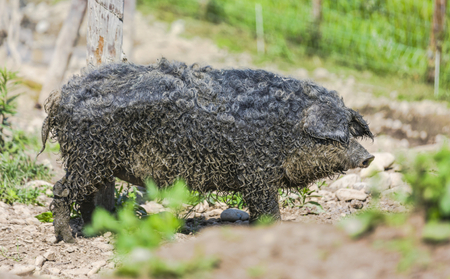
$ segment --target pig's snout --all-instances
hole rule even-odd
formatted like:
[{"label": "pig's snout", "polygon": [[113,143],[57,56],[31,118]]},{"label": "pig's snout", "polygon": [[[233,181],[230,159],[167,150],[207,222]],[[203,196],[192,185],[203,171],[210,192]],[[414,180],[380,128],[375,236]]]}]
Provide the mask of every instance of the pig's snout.
[{"label": "pig's snout", "polygon": [[363,160],[362,161],[359,165],[360,168],[367,168],[374,159],[376,157],[374,156],[370,154],[369,153],[368,157]]}]

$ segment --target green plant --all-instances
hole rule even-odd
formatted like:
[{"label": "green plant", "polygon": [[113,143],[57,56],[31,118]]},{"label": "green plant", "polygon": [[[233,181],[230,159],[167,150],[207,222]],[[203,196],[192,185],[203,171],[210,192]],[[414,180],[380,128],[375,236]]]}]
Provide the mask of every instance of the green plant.
[{"label": "green plant", "polygon": [[[19,95],[9,96],[9,89],[13,86],[19,83],[16,78],[16,74],[5,69],[0,69],[0,201],[11,203],[17,202],[29,204],[40,204],[37,199],[40,194],[44,193],[46,189],[40,189],[26,188],[21,186],[30,180],[37,179],[47,180],[51,177],[50,170],[42,164],[39,164],[24,151],[30,148],[34,150],[38,150],[37,137],[33,136],[27,136],[23,131],[11,129],[11,124],[7,119],[16,113],[16,105],[14,101]],[[8,136],[4,131],[9,130]]]},{"label": "green plant", "polygon": [[216,262],[213,258],[208,260],[201,258],[185,262],[167,263],[153,255],[152,251],[159,247],[163,242],[172,239],[178,228],[182,225],[182,221],[176,218],[176,212],[182,209],[183,205],[189,201],[189,193],[183,181],[179,180],[171,187],[160,189],[151,181],[147,182],[147,192],[149,200],[163,201],[169,209],[168,211],[148,216],[139,216],[135,211],[134,202],[130,200],[124,203],[124,206],[117,211],[117,217],[102,209],[98,209],[94,212],[92,224],[84,230],[87,235],[93,235],[106,230],[113,232],[115,235],[114,245],[120,257],[125,255],[126,260],[118,267],[117,272],[118,276],[169,278],[188,278],[206,272],[214,266]]},{"label": "green plant", "polygon": [[9,96],[8,92],[11,87],[17,85],[18,83],[15,72],[10,72],[5,68],[0,70],[0,152],[4,148],[6,135],[4,133],[4,129],[8,129],[10,127],[10,123],[8,122],[8,118],[16,113],[16,106],[13,101],[20,95]]}]

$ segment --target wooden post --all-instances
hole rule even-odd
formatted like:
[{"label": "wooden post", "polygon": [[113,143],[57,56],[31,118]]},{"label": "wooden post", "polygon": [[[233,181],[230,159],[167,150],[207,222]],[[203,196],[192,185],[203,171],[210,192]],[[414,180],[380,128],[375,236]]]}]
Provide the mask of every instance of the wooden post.
[{"label": "wooden post", "polygon": [[322,0],[312,0],[312,45],[314,46],[318,46],[321,35],[320,32],[320,27],[322,16]]},{"label": "wooden post", "polygon": [[[437,73],[438,71],[437,66],[441,63],[440,59],[442,51],[442,42],[444,37],[445,17],[446,8],[447,0],[434,0],[434,6],[433,19],[432,26],[430,34],[430,41],[428,49],[428,65],[426,74],[426,78],[427,82],[435,82],[435,86],[439,86],[437,83],[438,78]],[[435,91],[439,88],[435,88]],[[438,60],[435,58],[439,58]]]},{"label": "wooden post", "polygon": [[132,61],[133,54],[134,40],[135,33],[134,28],[134,16],[136,4],[136,0],[125,0],[124,3],[124,21],[123,32],[124,36],[123,47],[123,51],[129,61]]},{"label": "wooden post", "polygon": [[[88,0],[88,20],[87,43],[87,64],[90,69],[94,68],[102,64],[122,61],[123,28],[124,8],[124,0]],[[115,181],[110,182],[106,182],[98,188],[95,198],[95,205],[100,206],[109,211],[113,211],[115,206],[114,199]]]},{"label": "wooden post", "polygon": [[87,0],[72,0],[70,10],[59,33],[56,43],[55,50],[52,57],[49,69],[47,73],[46,78],[39,96],[38,104],[43,105],[45,101],[53,90],[58,89],[60,86],[72,55],[73,48],[76,44],[79,34],[79,30],[86,12]]},{"label": "wooden post", "polygon": [[124,0],[88,0],[88,21],[87,44],[87,64],[90,69],[105,63],[118,62],[122,60],[123,28]]}]

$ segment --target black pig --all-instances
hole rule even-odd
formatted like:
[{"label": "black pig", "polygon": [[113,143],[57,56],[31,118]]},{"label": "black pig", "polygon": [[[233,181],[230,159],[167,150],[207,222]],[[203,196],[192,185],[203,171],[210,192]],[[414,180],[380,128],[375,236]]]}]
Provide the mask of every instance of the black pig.
[{"label": "black pig", "polygon": [[[368,166],[373,158],[355,139],[364,137],[373,138],[368,126],[360,114],[346,107],[337,92],[328,90],[310,81],[303,81],[260,70],[220,70],[161,59],[158,63],[147,66],[128,64],[110,64],[72,78],[59,92],[54,92],[47,101],[45,107],[48,116],[43,124],[42,135],[44,146],[50,132],[59,143],[62,161],[67,173],[54,187],[54,199],[51,207],[55,220],[55,233],[66,242],[74,242],[69,226],[69,205],[73,202],[93,203],[93,196],[98,188],[117,177],[138,185],[150,177],[161,187],[166,187],[180,177],[185,179],[190,189],[200,191],[241,192],[249,208],[251,222],[265,214],[279,220],[278,188],[304,188],[317,179],[332,176],[352,168]],[[83,219],[90,220],[89,214],[82,211]]]}]

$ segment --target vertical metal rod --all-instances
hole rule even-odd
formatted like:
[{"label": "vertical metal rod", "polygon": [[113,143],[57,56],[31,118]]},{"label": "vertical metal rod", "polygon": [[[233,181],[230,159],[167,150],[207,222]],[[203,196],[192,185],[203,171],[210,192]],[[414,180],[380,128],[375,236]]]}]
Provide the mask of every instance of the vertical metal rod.
[{"label": "vertical metal rod", "polygon": [[434,96],[437,97],[439,96],[439,85],[440,67],[440,52],[437,48],[435,58],[435,68],[434,85]]},{"label": "vertical metal rod", "polygon": [[262,8],[261,4],[257,3],[256,5],[255,3],[256,24],[257,42],[257,48],[258,54],[264,54],[265,51],[264,36],[263,21]]}]

